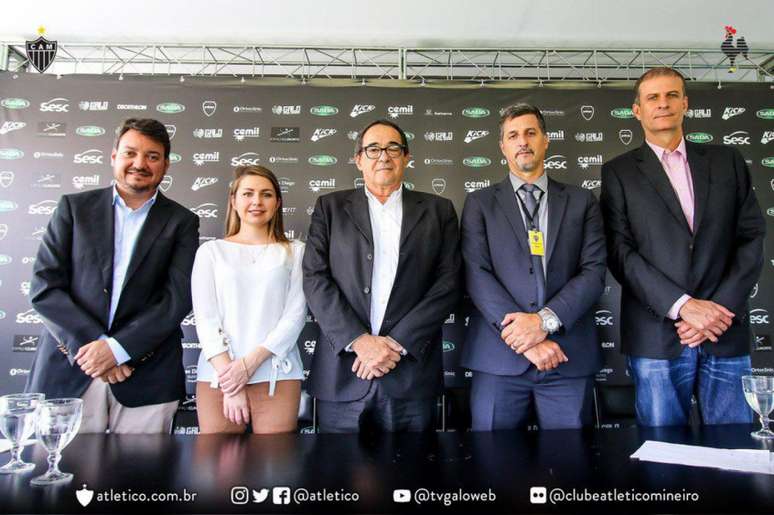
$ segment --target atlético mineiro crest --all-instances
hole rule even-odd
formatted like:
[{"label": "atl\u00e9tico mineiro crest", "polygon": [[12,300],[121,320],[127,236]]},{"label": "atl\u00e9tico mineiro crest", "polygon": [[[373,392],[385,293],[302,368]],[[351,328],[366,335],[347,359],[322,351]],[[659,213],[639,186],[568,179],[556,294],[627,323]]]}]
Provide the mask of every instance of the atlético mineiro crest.
[{"label": "atl\u00e9tico mineiro crest", "polygon": [[46,30],[41,26],[38,30],[39,36],[36,40],[30,41],[26,40],[26,55],[31,65],[40,73],[44,73],[54,61],[58,47],[57,41],[51,41],[42,36]]}]

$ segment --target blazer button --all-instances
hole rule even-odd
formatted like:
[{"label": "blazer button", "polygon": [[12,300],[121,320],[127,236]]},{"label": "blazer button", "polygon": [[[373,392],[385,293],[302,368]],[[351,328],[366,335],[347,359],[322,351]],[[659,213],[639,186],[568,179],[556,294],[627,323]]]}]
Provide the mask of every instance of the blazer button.
[{"label": "blazer button", "polygon": [[370,289],[367,285],[363,290],[363,291],[365,294],[369,294],[370,293]]},{"label": "blazer button", "polygon": [[107,289],[103,289],[103,292],[106,294],[108,294],[108,290]]},{"label": "blazer button", "polygon": [[371,261],[373,258],[372,254],[369,253],[366,257],[367,257],[367,260]]}]

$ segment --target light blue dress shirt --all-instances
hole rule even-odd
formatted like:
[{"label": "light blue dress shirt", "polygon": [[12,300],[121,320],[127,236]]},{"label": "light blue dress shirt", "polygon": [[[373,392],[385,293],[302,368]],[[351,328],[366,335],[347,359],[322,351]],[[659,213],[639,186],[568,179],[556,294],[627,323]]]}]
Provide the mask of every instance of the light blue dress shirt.
[{"label": "light blue dress shirt", "polygon": [[[140,207],[133,210],[126,205],[114,185],[113,192],[114,220],[114,240],[112,290],[110,306],[108,327],[112,326],[113,321],[123,287],[129,265],[137,240],[148,214],[158,195],[158,189],[151,198]],[[122,364],[130,360],[130,356],[118,341],[114,338],[102,334],[101,339],[106,339],[118,365]]]}]

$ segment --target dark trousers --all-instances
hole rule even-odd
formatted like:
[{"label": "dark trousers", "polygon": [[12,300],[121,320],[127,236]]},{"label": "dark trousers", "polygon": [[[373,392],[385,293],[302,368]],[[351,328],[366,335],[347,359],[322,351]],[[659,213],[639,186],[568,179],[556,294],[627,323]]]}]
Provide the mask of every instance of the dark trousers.
[{"label": "dark trousers", "polygon": [[532,365],[526,372],[518,376],[503,376],[474,371],[472,380],[471,397],[472,430],[477,431],[524,428],[527,424],[530,411],[530,406],[534,404],[540,429],[562,429],[579,428],[592,422],[592,376],[586,376],[577,378],[561,376],[557,371],[540,372]]},{"label": "dark trousers", "polygon": [[317,400],[317,409],[318,431],[322,433],[357,433],[361,431],[402,432],[419,432],[432,430],[436,403],[436,398],[418,399],[397,399],[387,396],[382,390],[378,381],[372,381],[369,391],[362,399],[346,402]]}]

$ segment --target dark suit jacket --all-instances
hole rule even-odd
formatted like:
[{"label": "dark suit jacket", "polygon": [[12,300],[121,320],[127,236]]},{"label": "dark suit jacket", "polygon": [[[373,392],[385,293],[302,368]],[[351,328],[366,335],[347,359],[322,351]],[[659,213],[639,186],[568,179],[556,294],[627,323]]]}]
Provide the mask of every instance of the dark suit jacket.
[{"label": "dark suit jacket", "polygon": [[[351,370],[356,355],[344,348],[360,335],[372,332],[369,319],[371,297],[370,292],[374,247],[367,198],[362,189],[335,192],[319,197],[312,217],[303,262],[305,295],[322,331],[313,356],[309,392],[317,398],[332,401],[350,401],[362,398],[369,390],[369,381],[358,379]],[[395,398],[428,398],[442,392],[442,323],[457,303],[460,266],[457,217],[451,201],[437,196],[404,189],[402,193],[403,210],[398,269],[379,335],[390,336],[402,345],[408,352],[393,370],[378,380],[386,393]]]},{"label": "dark suit jacket", "polygon": [[108,328],[113,272],[114,218],[112,187],[62,196],[37,253],[30,290],[31,304],[43,319],[44,327],[25,390],[45,393],[47,397],[81,397],[92,379],[81,371],[74,357],[81,346],[105,334],[115,338],[132,358],[127,364],[135,369],[130,379],[111,386],[114,396],[123,406],[134,407],[171,401],[185,397],[180,322],[191,310],[190,277],[198,241],[198,218],[188,210],[159,193],[147,216],[133,252],[112,326]]},{"label": "dark suit jacket", "polygon": [[672,359],[679,355],[682,349],[672,320],[667,317],[668,311],[683,293],[720,304],[735,313],[732,326],[719,338],[719,342],[702,344],[710,354],[725,357],[749,354],[751,339],[747,298],[759,275],[763,262],[764,221],[751,186],[749,171],[739,151],[729,147],[685,143],[693,184],[695,201],[694,232],[690,230],[676,195],[660,162],[647,143],[608,162],[602,167],[602,190],[601,203],[606,229],[610,271],[622,285],[621,308],[621,340],[623,353],[657,359]]},{"label": "dark suit jacket", "polygon": [[[476,309],[470,317],[461,364],[469,369],[500,375],[520,375],[532,364],[523,356],[516,353],[501,340],[501,322],[507,313],[516,312],[532,313],[538,311],[536,286],[525,227],[511,181],[507,176],[502,182],[467,195],[462,218],[461,243],[465,267],[467,291]],[[546,254],[546,306],[555,312],[562,322],[563,328],[548,338],[558,343],[568,358],[568,362],[560,364],[556,371],[565,376],[578,377],[593,374],[601,367],[600,348],[592,308],[604,289],[606,269],[604,235],[598,203],[590,191],[548,179],[548,234]]]}]

